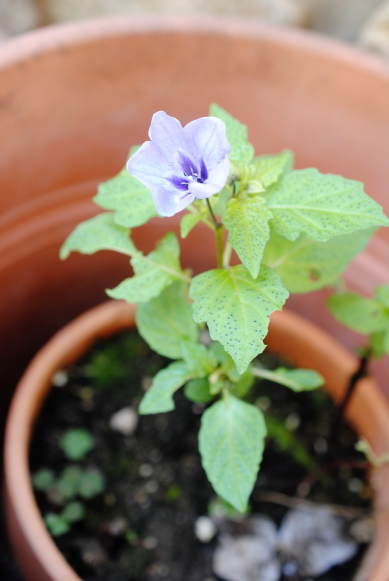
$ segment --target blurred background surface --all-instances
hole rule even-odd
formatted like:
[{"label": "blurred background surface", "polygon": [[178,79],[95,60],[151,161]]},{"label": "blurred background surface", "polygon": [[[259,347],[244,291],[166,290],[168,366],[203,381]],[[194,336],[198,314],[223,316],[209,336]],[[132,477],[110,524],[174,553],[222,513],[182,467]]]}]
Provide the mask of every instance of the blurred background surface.
[{"label": "blurred background surface", "polygon": [[245,18],[273,24],[307,28],[357,45],[367,50],[389,58],[389,0],[81,0],[0,0],[0,37],[4,39],[10,36],[21,34],[39,27],[82,19],[113,15],[158,13],[217,15],[230,17]]}]

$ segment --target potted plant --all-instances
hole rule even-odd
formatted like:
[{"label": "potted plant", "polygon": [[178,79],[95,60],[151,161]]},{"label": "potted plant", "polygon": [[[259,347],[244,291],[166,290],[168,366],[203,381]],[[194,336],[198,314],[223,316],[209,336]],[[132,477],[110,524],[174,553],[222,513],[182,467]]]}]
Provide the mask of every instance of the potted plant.
[{"label": "potted plant", "polygon": [[[220,102],[235,116],[250,124],[252,138],[259,154],[288,147],[296,153],[298,167],[312,166],[365,181],[370,195],[386,208],[388,180],[386,166],[389,77],[385,63],[343,45],[302,31],[272,28],[252,23],[200,18],[133,17],[73,23],[64,26],[50,27],[9,40],[2,46],[0,61],[1,188],[0,273],[3,299],[0,306],[4,409],[23,367],[52,333],[83,310],[103,300],[102,287],[116,285],[127,270],[125,258],[102,253],[88,260],[88,276],[84,276],[86,260],[74,254],[65,265],[57,265],[57,252],[61,242],[80,220],[92,215],[95,210],[89,200],[98,182],[118,172],[127,154],[128,141],[140,142],[149,117],[160,106],[184,121],[203,113],[211,98]],[[346,274],[354,289],[368,292],[387,279],[386,255],[387,235],[382,229]],[[328,328],[335,324],[325,315],[323,295],[315,292],[302,301],[294,297],[289,306]],[[139,246],[148,251],[157,239],[174,225],[156,219],[148,228]],[[189,243],[183,248],[183,265],[194,264]],[[350,344],[355,340],[336,327],[337,335]],[[83,292],[76,292],[76,282],[83,285]],[[383,362],[382,379],[388,373]]]},{"label": "potted plant", "polygon": [[[126,169],[100,187],[95,200],[106,211],[78,226],[65,242],[61,252],[63,259],[75,249],[87,255],[106,248],[130,256],[133,275],[108,292],[111,297],[137,303],[136,324],[141,335],[156,352],[174,361],[158,372],[140,404],[141,414],[156,414],[174,409],[174,394],[185,384],[188,398],[206,404],[199,433],[199,446],[205,472],[216,493],[237,510],[244,511],[255,482],[263,451],[266,429],[263,414],[255,404],[244,401],[254,377],[269,378],[296,391],[313,389],[322,383],[320,376],[310,370],[288,371],[284,367],[271,372],[251,362],[265,347],[264,339],[278,352],[283,346],[292,359],[304,366],[306,361],[323,374],[330,389],[351,375],[355,362],[348,356],[337,365],[338,346],[323,336],[323,351],[308,350],[310,325],[303,323],[297,330],[298,319],[279,316],[280,324],[273,343],[268,331],[270,314],[281,309],[290,292],[303,293],[334,283],[355,255],[363,249],[376,227],[389,224],[380,206],[365,194],[361,183],[311,169],[294,171],[292,155],[287,150],[277,155],[254,157],[254,149],[248,141],[246,128],[217,105],[212,105],[209,117],[200,118],[182,127],[178,120],[161,111],[153,116],[148,141],[132,150]],[[45,369],[43,379],[36,382],[36,375],[45,365],[43,355],[38,356],[20,389],[10,419],[6,451],[6,463],[15,457],[11,450],[17,440],[24,443],[23,456],[7,478],[11,537],[25,528],[24,517],[36,522],[36,509],[29,484],[24,489],[23,498],[30,501],[30,509],[18,509],[15,504],[14,486],[16,474],[26,473],[26,459],[29,435],[39,402],[25,406],[26,394],[37,389],[42,397],[47,390],[52,373],[77,355],[91,340],[90,330],[83,334],[74,323],[79,339],[70,342],[66,330],[55,339],[47,351],[69,344],[70,349]],[[157,214],[171,216],[188,209],[180,224],[181,238],[191,237],[191,230],[202,223],[214,233],[216,245],[215,268],[195,275],[180,266],[178,237],[168,232],[148,255],[136,248],[132,231]],[[373,386],[369,394],[362,390],[350,409],[350,417],[379,453],[385,451],[387,436],[373,435],[386,406]],[[380,580],[386,563],[381,549],[386,543],[379,534],[360,577]],[[53,556],[54,574],[48,564],[39,563],[39,574],[55,579],[71,573],[63,563],[58,574],[58,555]],[[120,327],[133,317],[133,309],[108,307],[114,314],[114,328]],[[352,411],[368,405],[370,417],[378,400],[378,415],[370,425]],[[206,323],[212,342],[202,340],[198,331]],[[36,566],[40,559],[30,548],[26,549]],[[27,407],[29,417],[22,420],[21,409]],[[383,492],[380,486],[377,493],[379,509]],[[21,551],[28,545],[14,541]],[[44,553],[50,544],[46,535]],[[112,332],[99,327],[101,334]],[[380,477],[387,471],[381,467]]]}]

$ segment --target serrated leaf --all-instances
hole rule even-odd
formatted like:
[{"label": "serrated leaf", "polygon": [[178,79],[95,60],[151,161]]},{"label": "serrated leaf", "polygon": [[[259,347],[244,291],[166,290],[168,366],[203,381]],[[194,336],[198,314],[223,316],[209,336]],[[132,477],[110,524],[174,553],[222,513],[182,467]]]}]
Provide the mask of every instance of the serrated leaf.
[{"label": "serrated leaf", "polygon": [[85,508],[83,504],[79,502],[75,501],[67,504],[61,514],[61,517],[68,523],[73,523],[78,521],[85,517]]},{"label": "serrated leaf", "polygon": [[68,429],[59,441],[59,445],[68,459],[73,460],[80,460],[84,458],[86,454],[92,450],[95,444],[92,436],[87,430],[80,428],[76,428],[72,429]]},{"label": "serrated leaf", "polygon": [[181,340],[187,340],[196,343],[198,336],[198,328],[193,319],[191,307],[187,299],[187,285],[184,283],[176,282],[163,291],[159,296],[146,303],[141,303],[137,305],[136,316],[136,322],[139,333],[154,351],[166,357],[173,359],[178,359],[182,357],[181,348]]},{"label": "serrated leaf", "polygon": [[256,181],[265,189],[278,182],[283,174],[291,169],[293,165],[293,154],[287,150],[278,155],[270,156],[263,156],[256,158],[249,164],[245,178],[249,183]]},{"label": "serrated leaf", "polygon": [[194,377],[193,372],[188,367],[186,363],[182,361],[177,361],[172,363],[162,370],[157,373],[150,388],[144,396],[140,404],[139,411],[140,414],[152,414],[166,412],[170,411],[174,409],[174,403],[173,396],[176,391],[188,381]]},{"label": "serrated leaf", "polygon": [[98,192],[93,201],[106,210],[113,210],[115,213],[115,222],[128,228],[133,228],[144,224],[151,218],[158,215],[151,193],[144,185],[135,178],[129,174],[125,167],[117,176],[98,186]]},{"label": "serrated leaf", "polygon": [[160,294],[162,290],[178,279],[184,279],[186,278],[180,267],[179,256],[179,246],[176,237],[173,233],[168,233],[158,244],[156,249],[146,256],[139,253],[131,260],[131,264],[135,273],[133,277],[126,279],[113,289],[107,290],[107,294],[114,299],[122,299],[130,303],[135,302],[146,302]]},{"label": "serrated leaf", "polygon": [[190,289],[190,296],[194,301],[192,306],[194,319],[197,323],[207,322],[212,339],[221,343],[234,360],[239,373],[243,374],[247,367],[254,357],[263,351],[265,347],[263,340],[267,334],[270,314],[274,311],[281,309],[288,295],[277,273],[263,265],[257,278],[254,280],[242,264],[228,269],[218,269],[202,273],[193,279]]},{"label": "serrated leaf", "polygon": [[185,239],[193,228],[200,222],[201,218],[201,214],[198,214],[186,213],[181,220],[180,225],[180,233],[182,238]]},{"label": "serrated leaf", "polygon": [[253,278],[257,278],[263,256],[265,246],[270,234],[268,222],[272,217],[272,213],[268,210],[264,200],[256,196],[252,196],[245,199],[235,198],[231,199],[223,216],[223,223],[228,230],[229,242],[238,255],[241,261],[250,273]]},{"label": "serrated leaf", "polygon": [[285,451],[301,465],[310,471],[314,470],[316,467],[316,462],[305,447],[282,421],[267,414],[266,414],[265,419],[268,435],[268,437],[273,439],[276,443],[278,448]]},{"label": "serrated leaf", "polygon": [[104,491],[105,487],[105,483],[104,478],[101,472],[96,469],[90,469],[82,472],[81,477],[79,483],[79,487],[78,492],[81,497],[86,499],[90,499],[100,494]]},{"label": "serrated leaf", "polygon": [[53,513],[49,513],[45,515],[44,520],[45,523],[52,536],[60,536],[66,533],[71,529],[67,521],[61,516],[57,514]]},{"label": "serrated leaf", "polygon": [[287,289],[292,293],[301,293],[308,292],[322,288],[335,282],[344,271],[353,258],[359,254],[365,247],[374,231],[373,229],[367,229],[336,237],[326,242],[319,242],[302,235],[295,241],[291,241],[271,231],[271,235],[265,249],[263,260],[269,267],[276,270]]},{"label": "serrated leaf", "polygon": [[198,403],[207,403],[213,399],[213,396],[210,391],[210,386],[209,382],[207,378],[196,378],[187,382],[184,388],[184,393],[187,398],[191,401]]},{"label": "serrated leaf", "polygon": [[217,367],[217,361],[212,352],[203,345],[204,344],[191,342],[184,339],[181,343],[181,349],[182,357],[190,370],[199,377],[202,377],[210,374]]},{"label": "serrated leaf", "polygon": [[389,309],[389,285],[380,285],[375,288],[375,296],[377,301],[384,307]]},{"label": "serrated leaf", "polygon": [[102,250],[111,250],[131,256],[138,252],[129,236],[128,229],[116,224],[112,213],[102,213],[78,225],[66,240],[60,250],[60,259],[66,259],[72,251],[77,251],[83,254],[93,254]]},{"label": "serrated leaf", "polygon": [[203,413],[199,435],[199,447],[203,466],[209,480],[218,494],[230,503],[233,507],[242,512],[246,509],[248,500],[255,482],[263,452],[266,428],[263,416],[257,407],[242,401],[227,393],[223,399],[214,404]]},{"label": "serrated leaf", "polygon": [[370,346],[372,353],[374,357],[381,357],[389,354],[389,327],[387,329],[373,333],[372,334],[370,340]]},{"label": "serrated leaf", "polygon": [[241,123],[216,104],[212,104],[210,108],[210,115],[219,118],[225,123],[227,139],[231,147],[231,151],[229,156],[232,162],[243,165],[249,163],[253,157],[254,153],[254,148],[247,140],[247,127]]},{"label": "serrated leaf", "polygon": [[324,175],[313,169],[297,170],[286,174],[268,200],[268,206],[273,214],[272,223],[277,233],[291,240],[296,240],[303,232],[309,237],[319,241],[326,241],[333,237],[371,227],[389,225],[389,221],[383,213],[381,207],[364,193],[362,183],[331,174]]},{"label": "serrated leaf", "polygon": [[32,482],[34,489],[41,491],[46,491],[53,487],[55,483],[55,477],[54,472],[50,469],[46,468],[42,468],[36,472],[32,475]]},{"label": "serrated leaf", "polygon": [[291,369],[280,367],[271,372],[275,380],[278,383],[287,387],[295,392],[310,391],[316,389],[324,384],[324,379],[319,373],[314,370],[308,369]]},{"label": "serrated leaf", "polygon": [[389,319],[381,305],[374,299],[367,298],[352,292],[336,294],[329,297],[327,304],[329,309],[338,321],[355,331],[365,335],[382,330],[388,325]]},{"label": "serrated leaf", "polygon": [[60,493],[64,498],[71,498],[75,496],[78,492],[79,488],[79,484],[82,474],[82,469],[78,466],[74,466],[72,465],[65,468],[62,472],[57,482],[56,487]]}]

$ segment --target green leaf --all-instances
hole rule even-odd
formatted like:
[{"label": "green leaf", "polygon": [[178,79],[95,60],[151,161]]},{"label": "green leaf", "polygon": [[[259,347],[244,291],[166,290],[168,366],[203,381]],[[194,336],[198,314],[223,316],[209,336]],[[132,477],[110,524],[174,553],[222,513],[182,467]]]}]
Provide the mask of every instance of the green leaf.
[{"label": "green leaf", "polygon": [[146,303],[141,303],[137,305],[136,316],[136,322],[139,333],[154,351],[166,357],[173,359],[178,359],[182,357],[181,346],[181,340],[187,340],[196,343],[198,336],[198,328],[193,320],[191,307],[187,299],[187,285],[180,282],[175,282],[161,293],[159,296]]},{"label": "green leaf", "polygon": [[61,495],[65,498],[72,498],[78,494],[79,487],[79,483],[82,475],[82,469],[78,466],[72,466],[65,467],[57,481],[56,487]]},{"label": "green leaf", "polygon": [[156,249],[146,256],[139,253],[131,260],[131,264],[135,273],[133,277],[126,279],[113,289],[107,290],[107,294],[112,298],[117,299],[122,299],[130,303],[135,302],[146,302],[160,294],[162,290],[177,280],[186,278],[180,267],[179,254],[180,250],[176,236],[172,233],[168,233],[164,237],[158,244]]},{"label": "green leaf", "polygon": [[247,127],[241,123],[216,104],[212,104],[210,108],[210,115],[219,118],[225,123],[227,139],[231,147],[231,151],[229,156],[231,161],[240,165],[249,163],[253,157],[254,153],[254,148],[247,140]]},{"label": "green leaf", "polygon": [[32,476],[32,482],[33,486],[36,490],[43,491],[47,491],[53,487],[55,483],[55,477],[54,472],[50,469],[46,468],[42,468],[36,472]]},{"label": "green leaf", "polygon": [[129,174],[125,167],[117,176],[98,186],[98,192],[94,199],[95,203],[107,210],[113,210],[115,213],[115,223],[129,228],[133,228],[144,224],[151,218],[158,215],[151,193],[148,188],[135,178]]},{"label": "green leaf", "polygon": [[173,396],[176,391],[188,381],[194,377],[193,373],[183,361],[177,361],[172,363],[162,370],[157,373],[150,388],[144,396],[140,404],[139,411],[140,414],[152,414],[166,412],[173,410],[175,406]]},{"label": "green leaf", "polygon": [[83,470],[79,482],[78,494],[85,499],[90,499],[105,491],[105,483],[104,478],[100,471],[96,469]]},{"label": "green leaf", "polygon": [[49,513],[45,515],[44,520],[45,523],[52,536],[60,536],[66,533],[71,529],[67,521],[61,516],[54,513]]},{"label": "green leaf", "polygon": [[268,206],[274,216],[272,223],[278,234],[292,240],[296,240],[302,232],[309,237],[324,242],[332,237],[371,227],[389,225],[389,221],[383,213],[381,206],[365,194],[361,183],[330,174],[324,175],[313,169],[306,169],[291,172],[285,175],[268,201]]},{"label": "green leaf", "polygon": [[373,356],[379,358],[385,355],[389,355],[389,325],[385,330],[379,331],[372,333],[370,340],[370,347],[372,351]]},{"label": "green leaf", "polygon": [[186,213],[181,220],[180,225],[180,233],[182,238],[185,239],[193,228],[200,222],[202,218],[201,214],[198,214]]},{"label": "green leaf", "polygon": [[375,296],[377,301],[384,307],[388,309],[389,309],[389,285],[380,285],[375,288]]},{"label": "green leaf", "polygon": [[319,242],[302,235],[294,242],[276,234],[272,229],[270,239],[266,246],[263,261],[270,267],[276,270],[287,289],[292,293],[303,293],[322,288],[335,282],[344,271],[353,258],[359,254],[365,247],[374,231],[373,229],[365,229],[353,233],[335,237],[326,242]]},{"label": "green leaf", "polygon": [[226,393],[223,399],[214,404],[203,413],[199,435],[199,447],[203,466],[209,480],[218,494],[230,503],[233,507],[242,512],[246,509],[249,496],[254,486],[260,462],[262,458],[266,429],[263,416],[259,409]]},{"label": "green leaf", "polygon": [[185,340],[181,342],[181,347],[182,357],[190,370],[198,377],[202,377],[210,374],[217,366],[217,361],[213,353],[202,344]]},{"label": "green leaf", "polygon": [[213,396],[210,391],[210,386],[209,382],[207,378],[197,378],[191,380],[187,382],[184,388],[184,393],[187,398],[191,401],[198,403],[207,403],[213,399]]},{"label": "green leaf", "polygon": [[66,240],[60,250],[60,258],[64,260],[69,256],[71,252],[77,251],[83,254],[93,254],[102,250],[111,250],[131,256],[138,252],[130,238],[128,229],[116,224],[111,213],[102,213],[78,225]]},{"label": "green leaf", "polygon": [[382,330],[388,325],[389,319],[381,305],[374,299],[367,298],[352,292],[335,294],[328,298],[327,306],[338,321],[353,330],[365,335]]},{"label": "green leaf", "polygon": [[75,501],[67,504],[61,514],[62,519],[63,519],[68,523],[73,523],[79,521],[85,517],[85,507],[81,502]]},{"label": "green leaf", "polygon": [[250,273],[253,278],[257,278],[263,256],[265,246],[270,234],[268,222],[272,215],[262,198],[256,196],[252,196],[245,199],[235,198],[231,199],[223,216],[223,223],[228,230],[229,242],[238,255],[241,261]]},{"label": "green leaf", "polygon": [[288,369],[283,367],[279,367],[272,372],[275,381],[280,384],[285,386],[296,392],[309,391],[316,389],[324,384],[324,378],[317,372],[310,369]]},{"label": "green leaf", "polygon": [[94,447],[94,440],[88,431],[84,429],[68,429],[60,440],[59,445],[69,460],[80,460],[84,458],[88,452],[90,452]]},{"label": "green leaf", "polygon": [[193,279],[190,289],[190,296],[194,301],[192,306],[194,319],[197,323],[207,322],[212,339],[221,343],[234,360],[239,373],[243,373],[253,358],[265,349],[263,341],[267,334],[270,314],[276,310],[281,310],[288,294],[277,274],[263,265],[257,278],[253,279],[244,266],[239,265],[228,269],[218,269],[202,273]]},{"label": "green leaf", "polygon": [[284,451],[293,458],[301,465],[310,471],[314,470],[317,466],[315,461],[306,448],[282,421],[266,414],[265,419],[268,435],[271,438],[276,442],[278,448]]},{"label": "green leaf", "polygon": [[241,399],[245,397],[249,392],[254,382],[254,377],[249,366],[246,371],[228,387],[230,393]]},{"label": "green leaf", "polygon": [[249,184],[248,192],[250,193],[250,184],[254,184],[256,182],[264,189],[268,188],[279,181],[282,176],[293,167],[293,154],[287,150],[278,155],[270,156],[263,156],[255,158],[248,166],[244,175],[244,178]]}]

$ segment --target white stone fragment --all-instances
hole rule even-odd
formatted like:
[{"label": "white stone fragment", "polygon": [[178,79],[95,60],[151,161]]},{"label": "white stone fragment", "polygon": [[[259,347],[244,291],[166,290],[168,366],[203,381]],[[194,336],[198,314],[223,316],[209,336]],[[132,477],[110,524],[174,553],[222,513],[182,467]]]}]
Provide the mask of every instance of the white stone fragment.
[{"label": "white stone fragment", "polygon": [[64,387],[68,382],[68,373],[63,370],[59,370],[54,374],[52,378],[52,382],[53,386],[58,387]]},{"label": "white stone fragment", "polygon": [[215,536],[217,532],[217,528],[213,522],[209,517],[205,516],[199,516],[195,522],[194,529],[195,535],[197,539],[203,543],[209,543]]},{"label": "white stone fragment", "polygon": [[132,407],[128,406],[123,408],[111,416],[109,423],[112,430],[117,431],[126,436],[132,435],[135,431],[137,427],[139,418],[138,414]]}]

